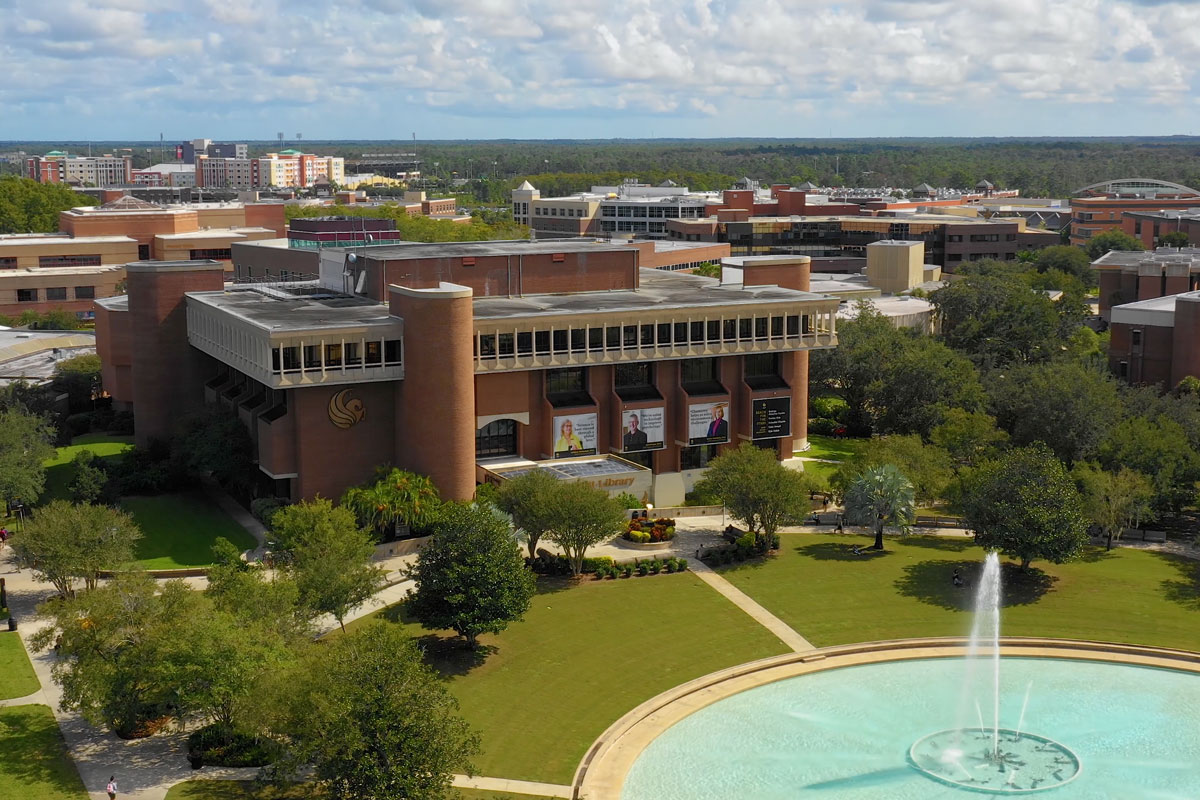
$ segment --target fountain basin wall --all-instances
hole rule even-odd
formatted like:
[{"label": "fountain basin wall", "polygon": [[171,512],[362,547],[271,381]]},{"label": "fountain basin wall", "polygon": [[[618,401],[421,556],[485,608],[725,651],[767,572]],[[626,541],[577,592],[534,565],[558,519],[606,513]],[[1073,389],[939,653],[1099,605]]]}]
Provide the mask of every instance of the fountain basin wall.
[{"label": "fountain basin wall", "polygon": [[[961,658],[965,654],[966,640],[950,638],[890,641],[835,647],[765,659],[718,672],[683,685],[649,700],[619,720],[594,744],[582,762],[576,776],[577,797],[587,800],[620,797],[631,769],[646,748],[668,729],[701,709],[750,689],[803,675],[841,667],[917,659]],[[1127,664],[1200,673],[1200,653],[1119,644],[1011,637],[1001,640],[1004,657],[1072,659]],[[1025,726],[1035,733],[1053,735],[1039,728],[1034,714]],[[906,742],[897,757],[897,768],[905,768],[904,753],[910,742]],[[919,680],[910,690],[918,694],[924,687]],[[679,797],[704,796],[681,791]],[[839,797],[837,790],[824,796]]]}]

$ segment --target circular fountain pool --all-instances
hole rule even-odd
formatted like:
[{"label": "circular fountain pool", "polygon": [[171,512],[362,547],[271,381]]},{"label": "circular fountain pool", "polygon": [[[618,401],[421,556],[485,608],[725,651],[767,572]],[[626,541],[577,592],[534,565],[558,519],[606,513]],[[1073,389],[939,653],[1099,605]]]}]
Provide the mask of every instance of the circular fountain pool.
[{"label": "circular fountain pool", "polygon": [[[991,697],[963,697],[963,659],[921,659],[836,668],[749,689],[702,708],[664,731],[644,749],[625,777],[622,800],[703,800],[738,797],[766,800],[807,796],[846,800],[909,800],[982,796],[1019,788],[1053,800],[1149,797],[1200,798],[1200,675],[1189,672],[1083,660],[1005,657],[999,696],[999,748],[1010,761],[1002,769],[980,756],[960,760],[960,769],[947,754],[985,748],[995,733]],[[1032,787],[1035,760],[1046,761],[1037,770],[1046,776]],[[960,711],[969,707],[970,725],[963,725]],[[1018,774],[1009,782],[1007,769],[1015,766]]]}]

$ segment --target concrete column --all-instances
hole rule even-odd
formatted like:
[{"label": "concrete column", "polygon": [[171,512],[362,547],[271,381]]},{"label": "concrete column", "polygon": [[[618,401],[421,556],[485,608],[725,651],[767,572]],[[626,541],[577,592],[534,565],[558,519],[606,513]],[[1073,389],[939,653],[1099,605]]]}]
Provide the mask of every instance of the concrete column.
[{"label": "concrete column", "polygon": [[437,288],[413,289],[393,285],[389,287],[390,313],[404,320],[404,377],[397,394],[395,440],[396,463],[406,469],[430,476],[445,499],[470,500],[475,486],[475,405],[472,336],[473,323],[472,290],[464,286],[442,282]]}]

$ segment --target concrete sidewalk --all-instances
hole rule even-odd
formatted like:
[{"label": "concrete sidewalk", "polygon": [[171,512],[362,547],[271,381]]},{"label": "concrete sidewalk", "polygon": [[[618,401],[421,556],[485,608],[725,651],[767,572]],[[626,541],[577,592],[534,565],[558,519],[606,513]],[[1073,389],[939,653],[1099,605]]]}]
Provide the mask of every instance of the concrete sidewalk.
[{"label": "concrete sidewalk", "polygon": [[698,560],[693,564],[688,564],[696,576],[714,589],[782,641],[795,652],[804,652],[815,648],[808,640],[720,575]]}]

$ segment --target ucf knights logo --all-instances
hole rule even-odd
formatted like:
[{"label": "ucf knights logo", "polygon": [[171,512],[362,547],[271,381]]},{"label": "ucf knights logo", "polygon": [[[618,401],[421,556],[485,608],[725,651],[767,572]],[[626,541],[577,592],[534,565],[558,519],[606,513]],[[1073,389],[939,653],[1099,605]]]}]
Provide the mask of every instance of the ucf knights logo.
[{"label": "ucf knights logo", "polygon": [[331,398],[328,407],[328,415],[331,422],[337,427],[343,429],[348,429],[365,419],[366,413],[365,406],[361,400],[349,398],[351,390],[346,389],[335,393]]}]

